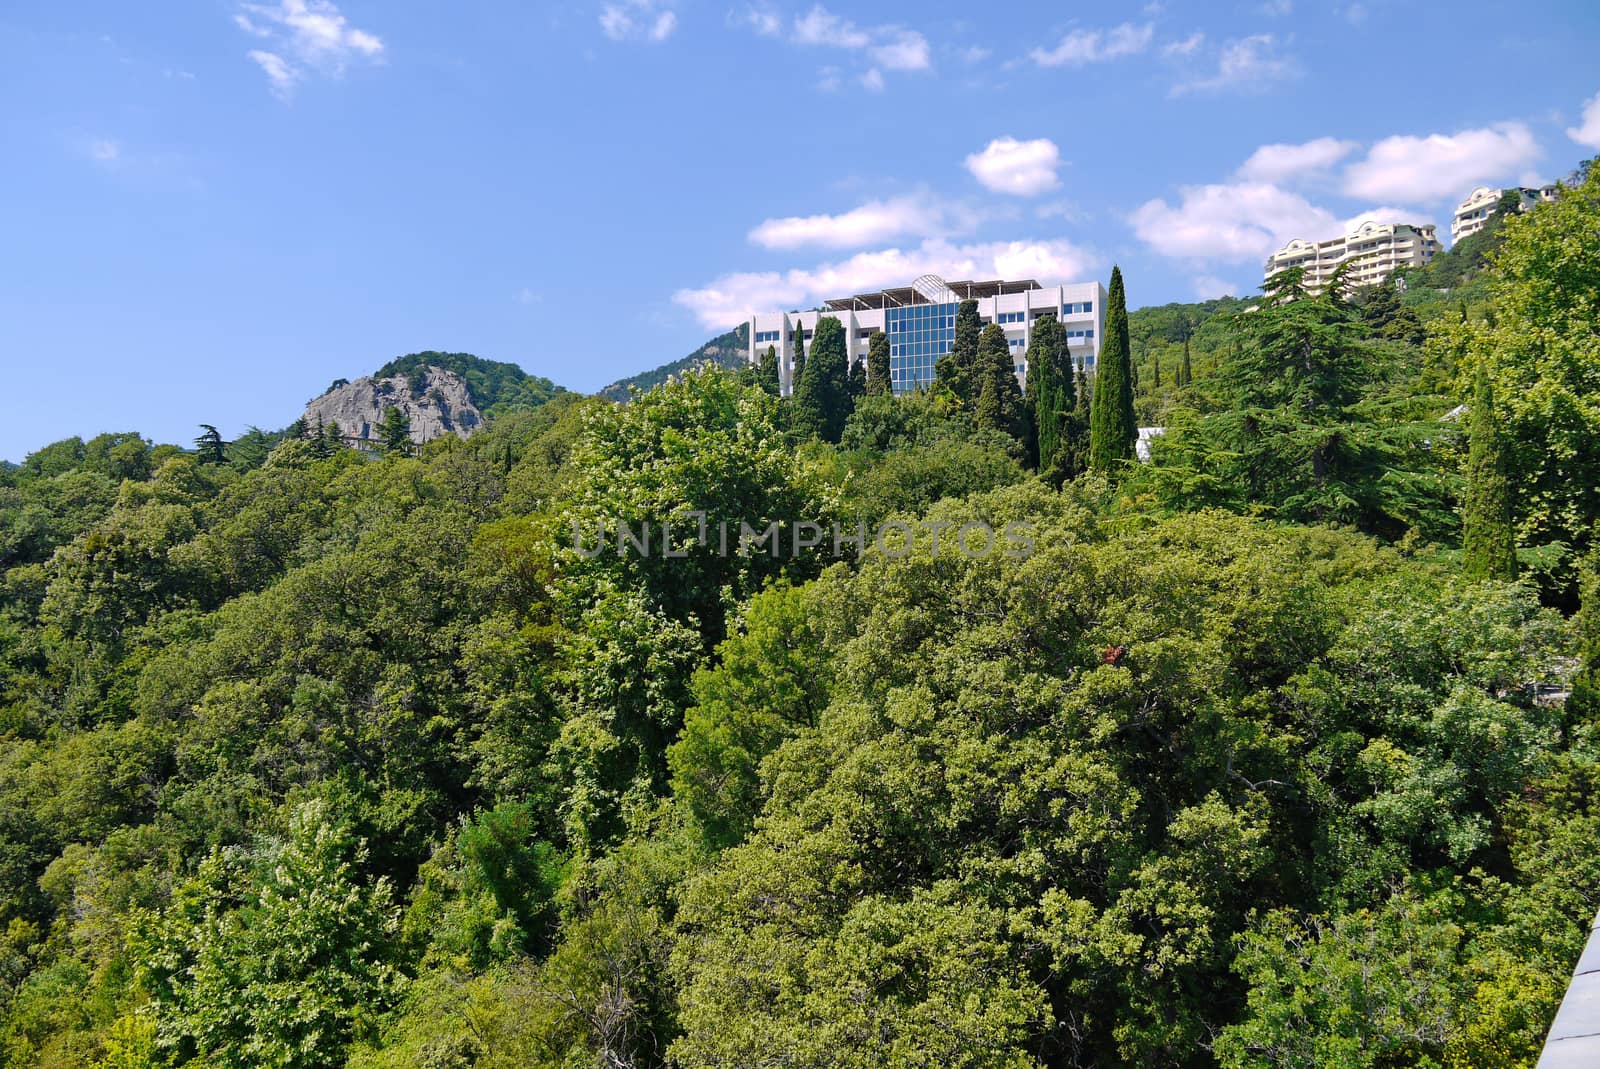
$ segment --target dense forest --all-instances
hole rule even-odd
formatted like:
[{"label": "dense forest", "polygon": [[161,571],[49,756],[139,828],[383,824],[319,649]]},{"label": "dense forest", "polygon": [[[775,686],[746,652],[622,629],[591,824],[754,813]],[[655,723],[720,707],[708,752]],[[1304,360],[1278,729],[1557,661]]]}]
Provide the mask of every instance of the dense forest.
[{"label": "dense forest", "polygon": [[[1600,897],[1600,557],[1600,167],[1552,204],[1498,218],[1468,262],[1372,290],[1311,292],[1287,273],[1258,298],[1126,311],[1117,273],[1098,372],[1082,375],[1058,330],[1040,326],[1020,391],[1002,338],[965,315],[933,390],[897,398],[886,390],[887,348],[854,371],[824,319],[790,398],[777,397],[775,367],[689,369],[624,404],[517,382],[482,433],[367,454],[292,435],[179,449],[123,432],[51,444],[0,475],[0,1065],[113,1069],[583,1067],[1531,1067]],[[588,548],[584,533],[693,515],[753,526],[898,524],[901,541],[727,554],[685,522],[671,527],[671,554]],[[1025,526],[1031,552],[977,552],[947,532]],[[1137,426],[1164,426],[1145,464],[1132,459]]]}]

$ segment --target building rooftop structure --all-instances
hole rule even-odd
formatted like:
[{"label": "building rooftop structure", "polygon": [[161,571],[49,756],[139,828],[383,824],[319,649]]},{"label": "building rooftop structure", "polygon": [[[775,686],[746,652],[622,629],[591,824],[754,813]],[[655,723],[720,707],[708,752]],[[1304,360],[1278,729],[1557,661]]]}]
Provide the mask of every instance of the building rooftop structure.
[{"label": "building rooftop structure", "polygon": [[[935,303],[945,303],[949,300],[982,299],[1004,294],[1020,293],[1044,288],[1036,281],[1031,279],[1019,280],[964,281],[946,282],[937,278],[936,283],[943,286],[952,296],[937,294],[937,300],[917,288],[916,284],[825,300],[823,307],[834,311],[877,309]],[[920,282],[935,276],[925,276]]]},{"label": "building rooftop structure", "polygon": [[949,352],[954,342],[956,318],[962,301],[974,300],[981,323],[1002,327],[1019,382],[1026,377],[1026,355],[1035,322],[1042,316],[1054,316],[1062,326],[1070,357],[1092,374],[1098,357],[1104,317],[1105,289],[1097,282],[1042,285],[1035,279],[946,281],[932,274],[921,276],[908,285],[830,299],[813,309],[758,313],[750,318],[748,360],[755,365],[771,348],[778,364],[780,391],[787,396],[794,387],[796,345],[808,345],[820,318],[838,318],[843,331],[847,361],[853,364],[866,358],[874,333],[883,333],[889,347],[891,387],[896,394],[927,388],[935,379],[938,359]]}]

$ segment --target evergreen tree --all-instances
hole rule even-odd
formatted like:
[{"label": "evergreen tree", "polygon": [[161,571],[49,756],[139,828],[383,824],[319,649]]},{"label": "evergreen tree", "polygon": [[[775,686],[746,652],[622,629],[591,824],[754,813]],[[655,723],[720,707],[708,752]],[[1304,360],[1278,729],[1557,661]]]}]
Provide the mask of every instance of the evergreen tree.
[{"label": "evergreen tree", "polygon": [[1077,401],[1077,394],[1073,363],[1068,353],[1064,330],[1053,314],[1039,316],[1033,325],[1027,356],[1027,373],[1024,406],[1029,416],[1031,455],[1040,471],[1047,471],[1059,460],[1069,422]]},{"label": "evergreen tree", "polygon": [[1570,723],[1592,723],[1600,711],[1600,547],[1586,555],[1579,572],[1580,609],[1577,616],[1580,668],[1572,683],[1571,693],[1564,709]]},{"label": "evergreen tree", "polygon": [[396,406],[387,406],[379,429],[379,439],[384,452],[390,454],[410,454],[412,447],[410,421]]},{"label": "evergreen tree", "polygon": [[1183,357],[1179,373],[1178,386],[1189,386],[1193,381],[1193,376],[1191,360],[1190,343],[1189,339],[1186,335],[1184,342]]},{"label": "evergreen tree", "polygon": [[781,387],[777,354],[774,346],[769,345],[761,360],[757,377],[758,384],[769,394],[773,396],[779,396]]},{"label": "evergreen tree", "polygon": [[203,433],[194,440],[199,463],[220,465],[226,461],[223,439],[215,426],[207,424],[200,424]]},{"label": "evergreen tree", "polygon": [[793,343],[793,353],[789,394],[792,398],[797,390],[806,360],[806,355],[803,329],[797,321],[792,333]]},{"label": "evergreen tree", "polygon": [[867,394],[867,374],[866,361],[862,359],[854,361],[851,365],[848,381],[848,396],[850,403],[848,407],[852,410],[856,401]]},{"label": "evergreen tree", "polygon": [[1122,462],[1133,458],[1137,429],[1134,413],[1129,330],[1123,279],[1119,267],[1114,266],[1108,291],[1108,302],[1105,320],[1105,336],[1097,366],[1091,414],[1089,466],[1095,471],[1108,472],[1115,470]]},{"label": "evergreen tree", "polygon": [[935,370],[938,381],[944,384],[962,403],[964,407],[971,407],[975,402],[981,382],[978,377],[979,356],[978,347],[982,326],[976,299],[961,302],[955,318],[953,343],[950,352],[938,359]]},{"label": "evergreen tree", "polygon": [[814,330],[811,351],[794,391],[793,429],[803,437],[816,437],[829,442],[838,442],[851,406],[846,344],[842,325],[836,317],[820,318]]},{"label": "evergreen tree", "polygon": [[1491,382],[1481,360],[1475,375],[1469,427],[1469,451],[1463,525],[1464,572],[1470,579],[1512,579],[1517,573],[1510,488]]},{"label": "evergreen tree", "polygon": [[888,335],[881,331],[876,331],[870,336],[867,363],[867,380],[866,393],[870,396],[877,396],[891,392],[891,375],[890,348]]},{"label": "evergreen tree", "polygon": [[1152,356],[1153,364],[1153,390],[1160,390],[1162,384],[1160,355],[1158,351]]},{"label": "evergreen tree", "polygon": [[976,424],[1019,437],[1023,435],[1022,396],[1016,381],[1013,360],[1004,330],[996,324],[989,324],[981,333],[978,345],[978,394],[975,409]]},{"label": "evergreen tree", "polygon": [[311,439],[313,455],[320,459],[325,459],[333,455],[335,444],[329,433],[329,429],[319,414]]}]

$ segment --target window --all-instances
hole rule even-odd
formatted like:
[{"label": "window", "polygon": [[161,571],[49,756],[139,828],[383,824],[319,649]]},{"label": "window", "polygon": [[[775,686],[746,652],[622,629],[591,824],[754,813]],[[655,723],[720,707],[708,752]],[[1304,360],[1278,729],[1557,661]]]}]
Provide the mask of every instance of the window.
[{"label": "window", "polygon": [[1026,312],[1003,312],[998,314],[997,321],[1002,324],[1023,322],[1026,317]]},{"label": "window", "polygon": [[1020,347],[1024,344],[1024,340],[1020,338],[1011,338],[1007,340],[1009,346],[1015,348]]}]

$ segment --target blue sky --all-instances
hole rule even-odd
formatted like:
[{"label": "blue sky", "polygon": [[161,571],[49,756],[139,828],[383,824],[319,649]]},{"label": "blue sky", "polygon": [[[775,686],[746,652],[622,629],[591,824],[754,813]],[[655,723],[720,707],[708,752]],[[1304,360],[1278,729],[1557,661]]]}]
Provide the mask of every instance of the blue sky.
[{"label": "blue sky", "polygon": [[1086,281],[1121,263],[1134,306],[1255,290],[1263,257],[1291,237],[1325,237],[1373,210],[1440,224],[1475,185],[1557,179],[1600,148],[1600,7],[1589,3],[1248,0],[1237,3],[914,5],[778,4],[645,0],[569,4],[180,0],[89,3],[7,3],[0,12],[0,365],[9,401],[0,424],[0,457],[12,459],[61,436],[123,429],[186,442],[202,419],[233,435],[249,424],[281,428],[335,377],[355,377],[404,352],[441,348],[510,361],[582,391],[682,355],[753,308],[805,306],[824,296],[907,281],[921,272]]}]

